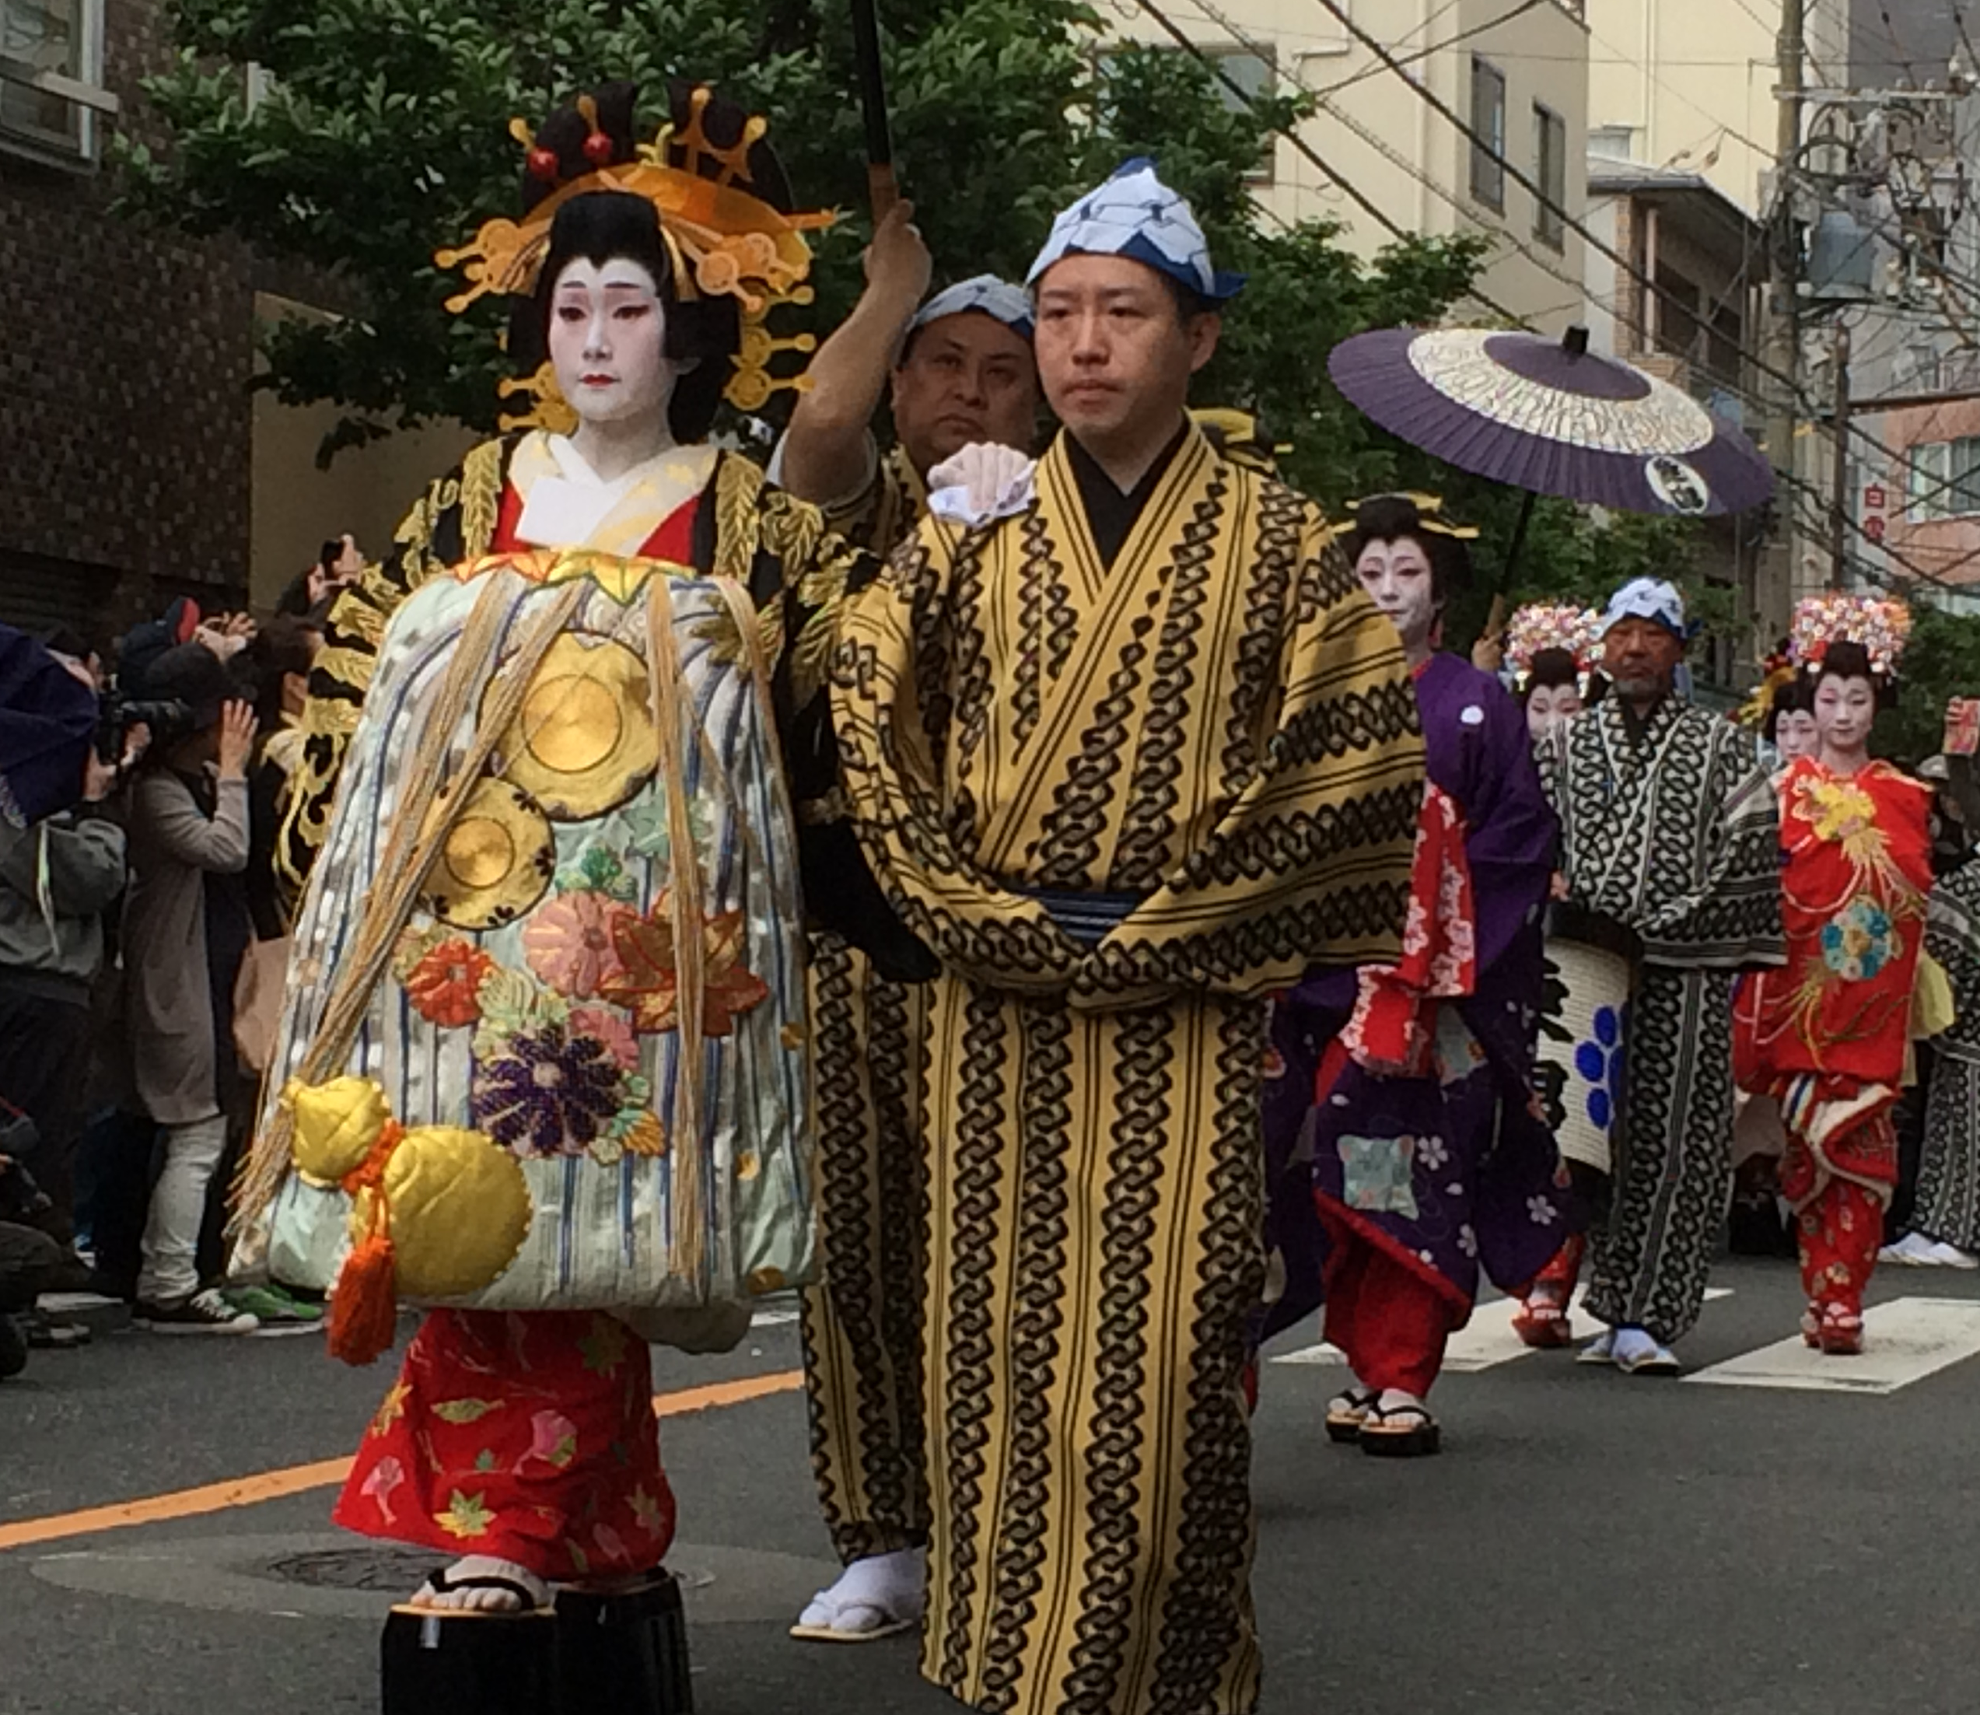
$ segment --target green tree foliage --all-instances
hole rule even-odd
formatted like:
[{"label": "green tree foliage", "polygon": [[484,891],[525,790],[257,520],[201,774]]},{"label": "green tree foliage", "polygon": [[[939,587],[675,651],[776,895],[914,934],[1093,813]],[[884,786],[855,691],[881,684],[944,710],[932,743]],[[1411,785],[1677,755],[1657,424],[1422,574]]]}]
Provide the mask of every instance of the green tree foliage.
[{"label": "green tree foliage", "polygon": [[[321,269],[350,312],[335,320],[293,319],[271,330],[267,382],[285,402],[337,401],[347,413],[334,444],[352,444],[436,416],[493,426],[502,306],[484,301],[460,318],[442,308],[453,282],[431,256],[515,203],[521,162],[507,129],[612,76],[655,87],[668,75],[700,78],[763,113],[802,202],[854,211],[819,243],[817,328],[829,329],[856,295],[866,230],[864,160],[847,6],[836,0],[170,0],[178,63],[146,86],[167,140],[125,151],[129,205],[198,233],[234,233],[265,256]],[[1199,210],[1223,265],[1248,270],[1253,282],[1200,399],[1255,408],[1291,447],[1290,474],[1329,502],[1345,497],[1372,470],[1370,432],[1325,381],[1331,343],[1361,327],[1437,317],[1464,291],[1482,255],[1475,241],[1410,241],[1362,264],[1323,222],[1288,230],[1268,225],[1246,183],[1298,103],[1273,97],[1234,112],[1199,61],[1175,51],[1100,47],[1099,18],[1078,0],[899,0],[883,5],[890,104],[901,175],[943,273],[1021,276],[1056,210],[1131,154],[1150,153]],[[244,70],[251,61],[265,73],[267,94],[250,109]]]},{"label": "green tree foliage", "polygon": [[[339,317],[285,320],[268,331],[266,384],[286,403],[337,402],[345,411],[322,456],[435,417],[495,426],[504,306],[486,299],[458,318],[443,308],[458,283],[432,257],[516,203],[521,160],[507,128],[613,76],[656,88],[669,75],[700,78],[764,114],[801,202],[849,212],[817,245],[815,330],[833,327],[857,294],[866,232],[863,136],[845,0],[167,0],[179,58],[146,88],[165,140],[124,148],[124,185],[131,210],[201,234],[232,233],[275,262],[304,264]],[[1364,261],[1327,220],[1286,227],[1260,208],[1250,181],[1304,101],[1273,96],[1236,108],[1200,61],[1178,51],[1103,44],[1098,15],[1077,0],[882,0],[890,106],[902,180],[945,277],[991,270],[1020,279],[1057,210],[1128,157],[1148,153],[1197,210],[1221,265],[1250,276],[1197,400],[1252,409],[1282,447],[1285,474],[1337,513],[1354,497],[1401,487],[1445,492],[1452,515],[1481,524],[1479,588],[1454,610],[1450,638],[1462,646],[1478,631],[1501,576],[1521,497],[1454,472],[1375,429],[1332,388],[1324,367],[1331,346],[1362,328],[1441,320],[1463,297],[1488,252],[1479,237],[1401,241]],[[1632,518],[1603,523],[1567,503],[1541,502],[1509,594],[1599,597],[1637,570],[1685,578],[1695,537],[1686,527]],[[247,103],[249,64],[260,67],[261,100]]]},{"label": "green tree foliage", "polygon": [[1876,753],[1910,765],[1940,750],[1947,701],[1952,698],[1980,695],[1980,616],[1952,614],[1914,600],[1912,634],[1902,661],[1895,702],[1879,714],[1872,745]]}]

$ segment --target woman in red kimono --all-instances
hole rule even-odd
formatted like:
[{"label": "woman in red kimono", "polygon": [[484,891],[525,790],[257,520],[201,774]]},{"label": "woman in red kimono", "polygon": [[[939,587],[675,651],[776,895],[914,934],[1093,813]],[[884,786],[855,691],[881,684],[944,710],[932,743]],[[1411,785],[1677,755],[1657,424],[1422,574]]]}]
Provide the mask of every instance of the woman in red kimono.
[{"label": "woman in red kimono", "polygon": [[[762,733],[774,707],[789,797],[813,806],[836,779],[819,694],[837,591],[877,572],[743,459],[706,443],[719,399],[760,405],[778,342],[750,318],[798,294],[809,259],[759,122],[687,84],[668,91],[670,123],[650,149],[636,144],[634,87],[616,84],[554,115],[530,142],[525,221],[488,223],[464,260],[474,288],[523,297],[510,351],[546,352],[563,423],[479,446],[408,515],[393,556],[340,599],[315,670],[284,840],[289,868],[309,875],[281,1041],[245,1190],[239,1271],[335,1287],[331,1351],[367,1363],[391,1340],[394,1292],[432,1308],[366,1435],[334,1516],[347,1528],[456,1556],[413,1597],[419,1608],[505,1612],[546,1607],[554,1584],[639,1579],[663,1560],[676,1515],[655,1435],[648,1339],[708,1350],[747,1327],[748,1294],[781,1285],[786,1269],[757,1264],[763,1242],[809,1243],[801,980],[781,941],[743,958],[747,937],[796,934],[798,866],[823,915],[891,977],[923,976],[841,825],[816,814],[786,837]],[[435,1151],[434,1194],[481,1174],[439,1242],[476,1245],[476,1269],[424,1287],[402,1149]],[[473,805],[430,865],[399,830],[432,827],[443,800]],[[445,796],[429,733],[465,732],[467,791]],[[343,1193],[370,1211],[340,1264]],[[756,686],[709,716],[718,670]],[[363,1157],[325,1170],[317,1153],[354,1138]],[[506,682],[526,687],[512,714],[494,712]],[[764,1215],[746,1235],[728,1213],[753,1203]],[[668,724],[665,695],[701,699]],[[677,724],[685,759],[660,756]]]},{"label": "woman in red kimono", "polygon": [[1862,1300],[1881,1242],[1883,1213],[1898,1179],[1898,1156],[1892,1116],[1904,1075],[1912,996],[1931,881],[1928,789],[1867,753],[1870,729],[1906,625],[1880,600],[1831,596],[1804,601],[1796,617],[1797,651],[1813,686],[1819,749],[1792,761],[1776,778],[1783,849],[1783,916],[1790,951],[1786,967],[1760,973],[1740,994],[1737,1040],[1740,1084],[1779,1100],[1788,1136],[1780,1183],[1793,1212],[1808,1308],[1802,1327],[1809,1344],[1834,1355],[1862,1350]]}]

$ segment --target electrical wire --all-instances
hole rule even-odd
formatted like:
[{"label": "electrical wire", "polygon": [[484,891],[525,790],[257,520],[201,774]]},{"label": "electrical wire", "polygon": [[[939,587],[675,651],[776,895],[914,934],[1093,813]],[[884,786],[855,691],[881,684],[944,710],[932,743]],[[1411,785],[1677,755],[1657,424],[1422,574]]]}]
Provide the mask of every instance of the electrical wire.
[{"label": "electrical wire", "polygon": [[[1316,90],[1293,72],[1278,74],[1299,91],[1313,97],[1321,110],[1463,216],[1475,220],[1477,215],[1453,191],[1437,183],[1419,164],[1352,115],[1333,104],[1322,90]],[[1578,294],[1578,299],[1586,296],[1586,280],[1563,267],[1559,261],[1536,252],[1502,220],[1498,224],[1478,223],[1502,238],[1529,263]],[[1231,41],[1255,57],[1269,58],[1269,45],[1249,36],[1211,0],[1195,0],[1196,5]]]},{"label": "electrical wire", "polygon": [[[1503,170],[1588,244],[1657,297],[1695,320],[1697,312],[1648,276],[1552,198],[1500,152],[1499,160]],[[1417,83],[1380,43],[1356,26],[1337,0],[1316,0],[1355,38],[1475,146],[1497,154],[1471,126],[1430,91]],[[1410,236],[1392,217],[1292,131],[1273,124],[1268,128],[1283,138],[1391,234],[1401,239]],[[1255,116],[1258,112],[1255,100],[1169,18],[1155,0],[1137,1],[1179,46],[1194,56]],[[1922,583],[1950,589],[1949,572],[1980,556],[1980,547],[1936,572],[1920,566],[1900,551],[1869,536],[1846,508],[1842,510],[1846,524]],[[1798,383],[1741,345],[1737,352],[1759,372],[1787,387],[1791,398],[1808,415],[1809,397]],[[1515,325],[1530,327],[1530,323],[1474,288],[1466,294]],[[1851,420],[1842,428],[1889,456],[1882,443]],[[1790,470],[1779,473],[1788,486],[1819,492]]]},{"label": "electrical wire", "polygon": [[[1411,241],[1414,236],[1292,130],[1273,124],[1267,128],[1290,143],[1293,148],[1398,240]],[[1180,47],[1195,57],[1255,117],[1260,117],[1253,96],[1227,74],[1217,61],[1184,33],[1153,0],[1137,1]],[[1473,285],[1465,294],[1511,325],[1528,329],[1532,324]]]},{"label": "electrical wire", "polygon": [[[1692,308],[1653,280],[1623,254],[1589,230],[1585,224],[1545,192],[1529,175],[1501,153],[1498,157],[1503,171],[1593,248],[1662,301],[1671,304],[1686,315],[1696,315]],[[1436,94],[1406,74],[1379,41],[1355,24],[1339,0],[1314,0],[1317,4],[1336,17],[1351,35],[1400,77],[1401,81],[1473,145],[1492,153],[1491,144]],[[1821,414],[1797,380],[1742,346],[1739,353],[1757,372],[1783,386],[1802,414],[1815,418]],[[1882,443],[1851,419],[1842,425],[1842,431],[1884,451]],[[1932,583],[1944,581],[1919,568],[1919,575]]]},{"label": "electrical wire", "polygon": [[[1548,0],[1516,0],[1509,10],[1496,17],[1464,29],[1443,40],[1417,48],[1402,56],[1401,64],[1413,64],[1496,28],[1530,11]],[[1332,94],[1355,85],[1377,75],[1379,67],[1368,67],[1319,93]]]}]

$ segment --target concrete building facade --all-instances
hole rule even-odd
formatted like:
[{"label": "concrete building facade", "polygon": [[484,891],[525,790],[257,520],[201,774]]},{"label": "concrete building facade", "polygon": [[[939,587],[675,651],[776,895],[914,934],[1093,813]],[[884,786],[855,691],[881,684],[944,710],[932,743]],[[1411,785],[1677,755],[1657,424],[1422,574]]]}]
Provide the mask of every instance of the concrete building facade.
[{"label": "concrete building facade", "polygon": [[[1340,187],[1345,179],[1398,228],[1428,235],[1479,232],[1492,244],[1480,289],[1493,300],[1546,331],[1558,332],[1580,317],[1584,246],[1578,234],[1505,170],[1508,163],[1552,193],[1549,199],[1577,218],[1584,206],[1584,159],[1588,119],[1587,36],[1581,0],[1545,0],[1510,17],[1504,0],[1454,0],[1161,0],[1161,13],[1246,87],[1303,88],[1318,97],[1320,109],[1300,137],[1324,168],[1282,139],[1257,190],[1266,207],[1288,221],[1328,216],[1344,222],[1346,243],[1368,256],[1395,239],[1393,229]],[[1130,39],[1169,44],[1160,22],[1133,0],[1109,0],[1109,28]],[[1424,97],[1428,93],[1495,146],[1480,150]],[[1404,66],[1400,75],[1354,34],[1358,27]]]}]

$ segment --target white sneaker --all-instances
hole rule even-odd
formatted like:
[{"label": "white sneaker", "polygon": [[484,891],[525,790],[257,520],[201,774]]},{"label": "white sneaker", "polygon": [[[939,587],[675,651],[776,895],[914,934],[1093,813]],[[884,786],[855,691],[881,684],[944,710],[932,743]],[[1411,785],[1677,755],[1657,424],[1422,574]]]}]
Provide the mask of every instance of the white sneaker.
[{"label": "white sneaker", "polygon": [[1939,1266],[1938,1260],[1933,1256],[1933,1242],[1917,1232],[1907,1234],[1897,1242],[1883,1247],[1878,1254],[1879,1262],[1908,1266]]},{"label": "white sneaker", "polygon": [[1931,1266],[1939,1266],[1962,1270],[1980,1269],[1980,1259],[1944,1241],[1933,1241],[1929,1247],[1929,1258]]},{"label": "white sneaker", "polygon": [[238,1311],[228,1305],[216,1289],[205,1289],[173,1305],[139,1302],[133,1309],[133,1325],[160,1334],[246,1335],[254,1333],[261,1324],[253,1314]]}]

